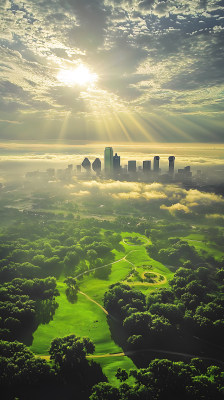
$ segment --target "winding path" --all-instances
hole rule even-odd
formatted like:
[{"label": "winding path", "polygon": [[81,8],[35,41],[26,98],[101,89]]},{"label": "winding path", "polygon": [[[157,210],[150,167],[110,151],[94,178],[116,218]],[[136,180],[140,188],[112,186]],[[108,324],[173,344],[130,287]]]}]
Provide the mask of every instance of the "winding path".
[{"label": "winding path", "polygon": [[[199,357],[202,359],[220,363],[220,364],[224,365],[224,362],[210,357],[204,357],[199,355],[195,355],[181,352],[170,351],[168,350],[148,348],[148,349],[137,350],[115,353],[108,353],[96,355],[87,355],[86,358],[89,359],[94,359],[114,357],[122,357],[134,355],[139,354],[143,352],[148,352],[164,354],[176,355],[191,358]],[[81,277],[89,273],[97,270],[117,263],[124,260],[125,261],[132,265],[132,267],[136,267],[133,263],[127,259],[128,255],[132,253],[141,250],[132,250],[127,254],[118,260],[104,265],[99,267],[93,268],[91,270],[85,271],[75,276],[76,279]],[[161,284],[168,282],[165,276],[164,279],[159,282],[152,283],[146,282],[128,282],[124,281],[122,282],[133,286],[136,285],[141,286],[139,285],[149,286]],[[87,299],[95,304],[108,316],[115,319],[104,307],[85,293],[79,290],[79,293],[87,298]],[[37,357],[50,361],[50,355],[37,355]],[[142,273],[142,277],[144,278],[145,273],[149,272],[158,275],[162,275],[152,271],[146,271]],[[124,243],[129,246],[138,246],[136,245],[132,245],[125,242],[125,239],[122,239]],[[147,238],[147,242],[140,246],[146,246],[150,242]],[[199,338],[196,339],[200,340]]]},{"label": "winding path", "polygon": [[205,357],[187,353],[170,351],[168,350],[159,349],[151,348],[147,348],[145,349],[144,349],[129,351],[117,353],[110,353],[99,355],[87,355],[86,358],[90,359],[94,359],[108,357],[116,357],[129,356],[143,353],[148,352],[164,354],[175,355],[181,356],[183,357],[196,358],[200,357],[200,359],[209,360],[214,362],[215,361],[223,365],[224,365],[224,362],[220,360],[215,359],[211,357]]},{"label": "winding path", "polygon": [[[131,261],[127,259],[128,255],[134,252],[140,251],[142,250],[137,249],[136,250],[132,250],[128,252],[125,256],[113,262],[106,264],[102,266],[93,268],[89,270],[83,272],[75,276],[74,278],[77,279],[89,273],[115,264],[121,261],[125,261],[135,268],[135,264],[131,262]],[[163,281],[153,283],[145,282],[131,282],[123,281],[123,283],[127,283],[131,286],[151,286],[166,283],[167,279],[164,277]],[[90,301],[96,304],[106,315],[110,315],[113,319],[114,318],[113,316],[109,314],[105,308],[99,303],[85,293],[81,291],[79,291],[80,294],[84,296]],[[147,239],[147,240],[148,241],[140,246],[144,246],[151,242]],[[146,272],[150,272],[151,273],[153,271],[146,271],[141,275],[143,276]],[[124,238],[123,241],[126,245],[130,245],[124,242]],[[160,275],[155,272],[154,271],[155,274]]]},{"label": "winding path", "polygon": [[[123,352],[115,353],[108,353],[96,355],[87,355],[86,358],[89,359],[109,358],[114,357],[125,357],[148,352],[163,354],[174,355],[190,358],[196,358],[200,357],[200,359],[207,360],[218,363],[224,365],[224,362],[220,360],[210,357],[206,357],[198,355],[180,352],[176,352],[167,350],[150,348],[145,349],[137,350]],[[38,357],[47,361],[50,361],[50,356],[44,355],[39,355],[35,356]]]},{"label": "winding path", "polygon": [[102,306],[100,304],[90,297],[85,293],[81,291],[79,291],[80,294],[84,296],[90,301],[94,303],[100,308],[101,308],[102,311],[107,315],[109,315],[108,311]]}]

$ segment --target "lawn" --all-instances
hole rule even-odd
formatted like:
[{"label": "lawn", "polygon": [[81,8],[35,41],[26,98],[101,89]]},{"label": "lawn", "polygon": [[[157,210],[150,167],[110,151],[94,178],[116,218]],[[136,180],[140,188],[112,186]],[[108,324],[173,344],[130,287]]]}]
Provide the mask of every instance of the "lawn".
[{"label": "lawn", "polygon": [[[83,295],[78,293],[77,303],[72,304],[68,301],[64,291],[66,287],[61,277],[57,283],[60,295],[57,299],[59,306],[55,313],[53,320],[49,323],[44,325],[40,325],[34,333],[31,349],[34,353],[41,355],[47,355],[52,338],[61,337],[71,334],[75,334],[82,337],[85,336],[89,337],[95,344],[95,355],[101,355],[111,353],[119,353],[123,350],[114,341],[111,337],[109,326],[107,322],[107,316],[101,308]],[[151,265],[150,271],[160,273],[168,279],[174,275],[162,264],[150,258],[147,253],[144,245],[131,245],[125,244],[122,240],[123,251],[113,250],[115,257],[115,261],[104,268],[109,271],[106,279],[100,279],[96,277],[94,272],[87,276],[84,275],[79,281],[79,289],[101,305],[103,305],[103,297],[105,292],[112,283],[122,282],[130,272],[133,266],[139,267],[141,272],[146,271],[144,265]],[[115,371],[119,367],[126,369],[135,368],[133,363],[128,357],[124,356],[119,357],[113,356],[101,357],[103,358],[93,359],[101,364],[103,371],[111,382],[117,385],[119,382],[114,376]],[[159,283],[150,287],[145,285],[138,285],[137,289],[144,292],[161,287],[168,286],[168,283],[161,284]],[[122,238],[133,236],[141,239],[142,243],[148,244],[149,240],[145,236],[134,233],[124,232]]]},{"label": "lawn", "polygon": [[218,260],[224,256],[222,249],[217,247],[215,243],[216,242],[207,241],[204,235],[198,234],[192,234],[185,237],[181,237],[182,240],[187,241],[189,245],[195,247],[196,251],[200,254],[205,252],[209,255],[214,257],[214,258]]},{"label": "lawn", "polygon": [[96,354],[102,354],[110,352],[120,352],[123,350],[118,346],[117,346],[111,338],[110,331],[107,322],[107,318],[103,311],[96,305],[87,299],[84,295],[78,294],[78,299],[76,303],[72,304],[68,301],[65,292],[65,285],[59,281],[58,286],[61,295],[57,299],[59,306],[54,316],[53,320],[49,323],[44,325],[40,325],[33,335],[34,339],[31,348],[32,351],[37,354],[47,354],[52,339],[56,337],[62,337],[71,334],[75,334],[78,336],[86,336],[93,340],[96,348]]}]

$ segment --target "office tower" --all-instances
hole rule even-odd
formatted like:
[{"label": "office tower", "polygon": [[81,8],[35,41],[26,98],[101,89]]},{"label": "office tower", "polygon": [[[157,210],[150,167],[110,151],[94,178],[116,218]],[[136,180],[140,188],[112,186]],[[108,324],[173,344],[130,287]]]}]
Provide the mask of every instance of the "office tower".
[{"label": "office tower", "polygon": [[190,166],[186,166],[188,167],[184,167],[184,169],[178,169],[178,173],[175,175],[175,179],[178,181],[180,181],[186,184],[189,183],[187,184],[191,183],[192,179],[192,173],[190,169]]},{"label": "office tower", "polygon": [[76,165],[76,169],[77,173],[81,173],[81,165]]},{"label": "office tower", "polygon": [[46,172],[47,177],[50,181],[51,180],[55,179],[55,169],[51,168],[48,168]]},{"label": "office tower", "polygon": [[83,161],[81,165],[82,165],[82,166],[86,171],[90,171],[91,167],[91,164],[88,158],[86,157]]},{"label": "office tower", "polygon": [[116,152],[115,155],[113,157],[113,168],[114,172],[119,172],[120,170],[120,156],[116,155],[118,154]]},{"label": "office tower", "polygon": [[66,168],[64,173],[65,177],[66,180],[70,180],[72,176],[73,165],[71,164],[69,164],[67,168]]},{"label": "office tower", "polygon": [[154,172],[158,172],[157,173],[160,171],[159,166],[160,157],[159,156],[155,156],[154,159],[154,167],[153,165]]},{"label": "office tower", "polygon": [[112,147],[106,147],[104,151],[104,165],[105,173],[111,173],[113,169],[113,151]]},{"label": "office tower", "polygon": [[143,161],[143,171],[144,173],[148,173],[151,169],[151,161],[147,160],[145,161]]},{"label": "office tower", "polygon": [[100,173],[101,171],[101,162],[99,158],[97,158],[93,161],[92,165],[92,169],[97,173]]},{"label": "office tower", "polygon": [[169,162],[169,173],[172,174],[174,173],[174,169],[175,157],[173,156],[171,156],[168,158]]},{"label": "office tower", "polygon": [[136,171],[136,160],[131,160],[129,161],[128,162],[128,172],[131,173],[135,173]]}]

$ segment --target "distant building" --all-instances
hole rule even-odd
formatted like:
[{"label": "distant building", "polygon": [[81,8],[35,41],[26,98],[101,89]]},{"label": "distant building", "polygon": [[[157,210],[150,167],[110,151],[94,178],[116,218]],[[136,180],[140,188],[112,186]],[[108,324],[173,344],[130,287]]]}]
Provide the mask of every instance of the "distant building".
[{"label": "distant building", "polygon": [[47,178],[50,180],[54,180],[55,178],[55,169],[51,168],[48,168],[46,171]]},{"label": "distant building", "polygon": [[115,155],[113,157],[113,168],[114,172],[119,172],[120,170],[120,166],[121,168],[120,163],[120,156],[116,155],[118,154],[116,152]]},{"label": "distant building", "polygon": [[76,165],[76,169],[77,173],[81,173],[81,165]]},{"label": "distant building", "polygon": [[191,183],[192,179],[192,173],[190,169],[190,166],[186,166],[186,167],[182,169],[178,169],[178,173],[175,175],[175,179],[180,182],[186,183],[187,184]]},{"label": "distant building", "polygon": [[98,158],[97,158],[93,161],[92,166],[92,168],[94,172],[99,173],[101,172],[101,160]]},{"label": "distant building", "polygon": [[171,156],[168,158],[169,162],[169,173],[172,174],[174,173],[175,156]]},{"label": "distant building", "polygon": [[88,158],[86,157],[83,161],[81,165],[82,165],[82,166],[86,171],[90,171],[91,167],[91,164]]},{"label": "distant building", "polygon": [[136,171],[136,160],[131,160],[129,161],[128,162],[128,172],[131,173],[135,173]]},{"label": "distant building", "polygon": [[106,147],[104,151],[104,167],[105,173],[111,174],[110,173],[112,172],[113,168],[113,148],[111,147]]},{"label": "distant building", "polygon": [[154,159],[154,163],[153,168],[154,172],[159,173],[160,169],[159,166],[160,158],[159,156],[155,156]]},{"label": "distant building", "polygon": [[145,173],[149,173],[147,172],[151,171],[151,161],[147,160],[146,160],[144,161],[143,162],[143,172]]}]

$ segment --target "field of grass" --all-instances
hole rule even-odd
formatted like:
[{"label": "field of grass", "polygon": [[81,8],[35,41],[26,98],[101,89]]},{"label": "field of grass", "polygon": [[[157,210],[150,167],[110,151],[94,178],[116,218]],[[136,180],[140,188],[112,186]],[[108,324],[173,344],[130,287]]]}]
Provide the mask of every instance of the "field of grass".
[{"label": "field of grass", "polygon": [[[143,244],[139,245],[131,245],[123,243],[123,239],[128,236],[140,238],[141,242],[145,244],[149,243],[148,239],[141,235],[124,232],[122,235],[122,241],[123,251],[112,250],[116,258],[112,264],[105,267],[108,271],[108,275],[107,279],[100,279],[96,277],[94,272],[87,276],[84,275],[79,281],[79,289],[100,305],[96,304],[80,293],[78,293],[77,303],[72,304],[68,301],[64,291],[66,287],[61,278],[57,283],[60,295],[57,299],[59,306],[55,313],[53,320],[49,324],[39,325],[33,336],[33,341],[31,349],[34,353],[41,355],[47,355],[52,338],[73,334],[89,337],[95,343],[95,355],[101,355],[111,353],[119,353],[123,350],[112,340],[106,313],[98,306],[103,304],[103,297],[105,292],[112,283],[123,282],[134,266],[140,268],[141,273],[146,271],[144,266],[148,264],[152,266],[149,271],[161,274],[168,279],[173,275],[165,266],[149,257]],[[119,357],[113,356],[98,358],[93,359],[100,363],[104,371],[111,383],[118,384],[118,380],[113,376],[118,366],[127,370],[135,367],[132,361],[126,356]],[[140,285],[136,284],[138,289],[144,292],[161,287],[167,287],[169,282],[163,283],[159,283],[150,287],[144,284]]]},{"label": "field of grass", "polygon": [[189,245],[195,247],[196,251],[200,254],[205,251],[208,255],[215,257],[214,258],[218,260],[222,257],[223,257],[223,253],[222,249],[217,247],[217,246],[214,242],[208,241],[206,239],[204,235],[200,234],[190,234],[189,236],[179,238],[181,239],[188,242]]}]

